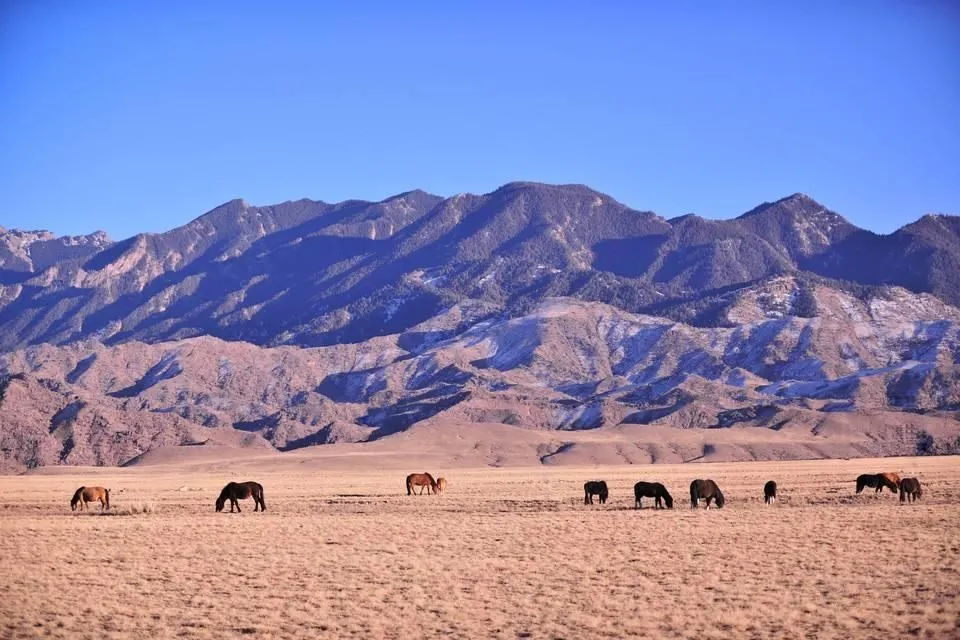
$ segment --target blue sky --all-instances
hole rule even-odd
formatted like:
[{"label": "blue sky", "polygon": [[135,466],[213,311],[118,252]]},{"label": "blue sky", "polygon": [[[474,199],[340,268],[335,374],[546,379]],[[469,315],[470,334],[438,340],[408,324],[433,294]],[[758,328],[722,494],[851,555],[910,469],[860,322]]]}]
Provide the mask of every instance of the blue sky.
[{"label": "blue sky", "polygon": [[803,191],[864,227],[885,233],[928,212],[960,212],[960,8],[948,2],[629,2],[339,3],[150,2],[136,2],[0,1],[0,225],[76,234],[104,228],[114,238],[175,227],[234,197],[263,205],[304,197],[329,201],[357,198],[374,200],[418,187],[440,195],[486,192],[514,179],[587,184],[637,208],[671,216],[691,212],[714,218],[733,217],[764,201]]}]

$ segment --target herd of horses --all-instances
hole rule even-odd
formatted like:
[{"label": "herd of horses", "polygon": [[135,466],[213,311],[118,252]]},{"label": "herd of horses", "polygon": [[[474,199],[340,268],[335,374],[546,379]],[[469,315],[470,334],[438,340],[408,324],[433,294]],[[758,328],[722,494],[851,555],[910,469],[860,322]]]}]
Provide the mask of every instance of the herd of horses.
[{"label": "herd of horses", "polygon": [[[922,497],[922,486],[917,478],[902,478],[892,471],[874,474],[863,474],[856,478],[856,493],[860,494],[865,488],[874,488],[876,493],[881,493],[884,487],[894,493],[900,493],[900,502],[912,502]],[[255,505],[254,511],[266,511],[263,486],[256,482],[230,482],[223,488],[215,503],[216,512],[222,512],[229,499],[231,513],[240,511],[239,500],[253,498]],[[690,484],[691,508],[697,508],[703,500],[708,510],[713,503],[718,509],[725,505],[725,498],[718,485],[711,479],[695,479]],[[662,483],[641,481],[634,485],[635,509],[642,509],[642,498],[653,498],[655,509],[673,509],[673,498]],[[110,510],[110,490],[101,486],[81,486],[74,494],[70,503],[71,510],[86,510],[89,504],[99,502],[102,510]],[[435,478],[428,472],[408,474],[405,480],[407,495],[422,495],[425,489],[428,494],[442,494],[447,485],[446,479],[441,477]],[[593,504],[593,497],[597,496],[600,504],[605,504],[609,496],[609,488],[604,480],[591,480],[584,484],[584,504]],[[776,501],[777,483],[771,479],[763,485],[764,503],[769,505]]]}]

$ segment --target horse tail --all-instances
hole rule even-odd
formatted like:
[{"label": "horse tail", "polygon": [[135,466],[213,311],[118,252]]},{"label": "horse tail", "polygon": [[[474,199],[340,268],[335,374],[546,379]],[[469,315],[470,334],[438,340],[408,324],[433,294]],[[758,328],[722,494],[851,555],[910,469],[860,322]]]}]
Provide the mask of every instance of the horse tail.
[{"label": "horse tail", "polygon": [[405,481],[406,488],[407,492],[407,496],[412,495],[412,480],[410,476],[408,476]]},{"label": "horse tail", "polygon": [[258,485],[259,497],[259,498],[261,505],[261,510],[265,511],[266,507],[264,497],[264,491],[262,485]]},{"label": "horse tail", "polygon": [[108,511],[110,508],[110,489],[106,489],[104,490],[105,494],[105,507]]}]

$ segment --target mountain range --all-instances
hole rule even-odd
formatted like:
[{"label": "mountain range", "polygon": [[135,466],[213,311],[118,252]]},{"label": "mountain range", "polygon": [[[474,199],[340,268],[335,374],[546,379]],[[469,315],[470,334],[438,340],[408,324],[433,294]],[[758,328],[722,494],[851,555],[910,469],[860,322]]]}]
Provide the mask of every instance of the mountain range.
[{"label": "mountain range", "polygon": [[[510,183],[489,194],[442,198],[415,190],[379,202],[351,201],[334,204],[304,200],[259,208],[234,200],[175,230],[112,242],[102,232],[76,237],[0,228],[0,451],[7,469],[56,464],[121,464],[159,446],[204,442],[289,449],[327,443],[378,440],[426,423],[505,424],[518,430],[618,432],[614,447],[639,440],[621,434],[649,424],[686,429],[759,429],[814,439],[775,453],[744,447],[741,458],[912,453],[920,435],[949,448],[960,433],[957,364],[960,354],[960,217],[931,214],[886,236],[860,229],[801,193],[719,222],[689,215],[671,219],[631,209],[585,186]],[[671,450],[668,436],[638,458],[696,459],[705,452]],[[556,460],[566,442],[538,444],[536,460]],[[820,447],[839,419],[847,447]]]}]

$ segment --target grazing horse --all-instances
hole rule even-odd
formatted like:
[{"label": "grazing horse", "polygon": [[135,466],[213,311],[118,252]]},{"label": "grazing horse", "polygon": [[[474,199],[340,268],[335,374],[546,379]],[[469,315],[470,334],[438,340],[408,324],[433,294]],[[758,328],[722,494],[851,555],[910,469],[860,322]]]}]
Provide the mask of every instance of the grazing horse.
[{"label": "grazing horse", "polygon": [[605,504],[608,497],[608,488],[606,482],[601,480],[602,481],[589,481],[584,484],[584,504],[593,504],[593,495],[598,495],[600,504]]},{"label": "grazing horse", "polygon": [[422,495],[425,486],[429,494],[438,492],[438,484],[430,474],[425,472],[411,474],[406,477],[406,485],[407,495],[414,495],[413,488],[418,486],[421,488],[418,495]]},{"label": "grazing horse", "polygon": [[87,487],[83,486],[77,489],[71,500],[70,504],[72,512],[77,509],[84,510],[89,502],[99,501],[101,504],[101,509],[109,510],[110,506],[110,490],[100,486]]},{"label": "grazing horse", "polygon": [[442,477],[438,477],[436,481],[437,488],[436,489],[437,494],[442,493],[446,489],[447,483],[446,479]]},{"label": "grazing horse", "polygon": [[706,500],[706,508],[709,509],[711,501],[715,501],[716,507],[721,508],[724,506],[725,500],[723,495],[716,483],[712,480],[697,479],[691,482],[690,488],[691,502],[691,508],[697,508],[701,499]]},{"label": "grazing horse", "polygon": [[899,487],[900,491],[900,502],[920,500],[922,494],[922,489],[921,484],[917,478],[905,478],[900,481]]},{"label": "grazing horse", "polygon": [[255,507],[254,511],[266,511],[266,506],[264,501],[263,486],[256,482],[249,481],[240,483],[230,482],[224,487],[216,501],[216,512],[222,511],[228,498],[231,504],[231,514],[236,506],[236,512],[241,512],[240,506],[238,500],[245,499],[252,497],[255,503]]},{"label": "grazing horse", "polygon": [[766,482],[763,489],[764,495],[764,500],[765,504],[771,504],[776,501],[777,485],[775,481],[771,480]]},{"label": "grazing horse", "polygon": [[875,488],[875,493],[881,493],[883,488],[886,487],[893,493],[898,493],[897,483],[889,476],[896,476],[896,474],[881,473],[879,474],[863,474],[857,477],[856,484],[856,494],[861,493],[865,487]]},{"label": "grazing horse", "polygon": [[667,508],[673,509],[673,499],[663,484],[659,483],[637,482],[634,487],[635,499],[635,508],[642,509],[642,497],[655,498],[655,508],[662,509],[664,500]]}]

